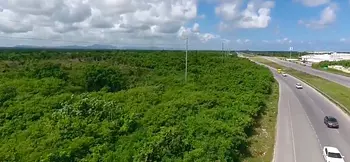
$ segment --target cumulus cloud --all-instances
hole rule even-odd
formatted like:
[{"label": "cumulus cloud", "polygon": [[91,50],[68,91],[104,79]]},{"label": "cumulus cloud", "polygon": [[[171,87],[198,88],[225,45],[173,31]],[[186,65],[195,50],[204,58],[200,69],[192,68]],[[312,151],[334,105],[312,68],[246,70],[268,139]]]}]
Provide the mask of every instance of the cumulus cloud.
[{"label": "cumulus cloud", "polygon": [[161,0],[66,0],[3,0],[0,4],[0,34],[4,36],[13,36],[42,38],[42,36],[60,38],[67,40],[78,41],[83,41],[90,40],[98,42],[129,43],[144,43],[149,42],[153,43],[169,41],[171,43],[175,43],[174,39],[179,35],[177,34],[188,30],[191,34],[193,38],[205,42],[219,37],[218,35],[207,33],[201,33],[199,29],[199,24],[194,24],[192,28],[187,28],[188,22],[197,18],[204,18],[204,15],[197,15],[197,0],[173,0],[169,1]]},{"label": "cumulus cloud", "polygon": [[[215,8],[215,14],[222,18],[224,22],[220,24],[220,29],[224,29],[228,27],[228,26],[232,26],[240,28],[266,28],[269,24],[271,20],[271,18],[270,14],[271,10],[274,6],[275,5],[273,1],[251,0],[251,1],[247,3],[247,5],[245,9],[241,10],[241,8],[243,4],[243,0],[234,0],[230,1],[224,1]],[[229,24],[231,25],[226,25]]]},{"label": "cumulus cloud", "polygon": [[324,28],[336,21],[336,11],[338,10],[338,6],[335,4],[330,4],[330,5],[326,7],[322,10],[320,14],[320,18],[317,20],[306,21],[300,20],[297,22],[300,24],[302,24],[309,28],[320,29]]},{"label": "cumulus cloud", "polygon": [[294,1],[299,2],[308,7],[314,7],[326,4],[330,2],[330,0],[296,0]]},{"label": "cumulus cloud", "polygon": [[182,39],[187,39],[185,38],[194,39],[198,39],[203,43],[205,43],[213,39],[217,39],[221,37],[218,35],[213,34],[209,33],[200,33],[199,30],[199,24],[197,23],[195,23],[192,28],[189,28],[181,27],[177,34],[178,37]]}]

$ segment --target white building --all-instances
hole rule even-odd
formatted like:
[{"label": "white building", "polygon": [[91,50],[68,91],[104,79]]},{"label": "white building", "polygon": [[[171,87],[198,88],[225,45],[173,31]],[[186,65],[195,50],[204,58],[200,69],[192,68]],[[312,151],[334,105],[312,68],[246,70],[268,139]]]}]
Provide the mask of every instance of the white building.
[{"label": "white building", "polygon": [[337,61],[346,60],[350,60],[350,54],[342,53],[333,52],[329,54],[313,54],[301,56],[301,60],[307,62],[313,63],[317,63],[323,61]]}]

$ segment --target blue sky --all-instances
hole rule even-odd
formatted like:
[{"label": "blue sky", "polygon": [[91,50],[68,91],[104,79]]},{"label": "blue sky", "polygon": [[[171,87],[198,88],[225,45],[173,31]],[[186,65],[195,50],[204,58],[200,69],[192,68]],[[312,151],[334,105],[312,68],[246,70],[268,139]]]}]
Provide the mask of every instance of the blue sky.
[{"label": "blue sky", "polygon": [[[198,15],[205,15],[205,18],[196,20],[201,27],[201,32],[218,33],[222,38],[230,40],[229,46],[235,46],[242,49],[271,50],[288,50],[289,46],[293,46],[295,50],[350,50],[350,46],[349,42],[350,36],[350,3],[346,0],[331,1],[323,0],[298,0],[278,0],[274,1],[273,0],[274,6],[270,8],[270,13],[269,15],[271,18],[267,26],[246,28],[235,27],[231,24],[228,30],[221,31],[217,25],[222,21],[222,17],[215,13],[215,9],[221,2],[209,2],[203,1],[198,4]],[[247,6],[248,0],[240,5],[240,11],[244,10]],[[238,43],[237,40],[245,40],[249,38],[249,42],[245,43]],[[239,19],[238,18],[227,23],[233,23]]]},{"label": "blue sky", "polygon": [[0,3],[0,46],[28,45],[45,46],[107,44],[121,47],[126,46],[137,46],[148,47],[153,46],[185,49],[184,38],[189,38],[189,49],[221,49],[221,43],[225,41],[225,47],[231,49],[268,50],[288,50],[291,45],[296,50],[317,50],[350,51],[350,0],[151,0],[139,0],[135,1],[125,0],[5,0]]}]

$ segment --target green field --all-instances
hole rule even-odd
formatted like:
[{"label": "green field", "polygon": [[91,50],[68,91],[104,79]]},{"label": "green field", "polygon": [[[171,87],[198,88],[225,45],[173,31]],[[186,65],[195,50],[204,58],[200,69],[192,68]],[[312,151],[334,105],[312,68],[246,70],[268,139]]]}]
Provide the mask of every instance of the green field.
[{"label": "green field", "polygon": [[1,51],[0,58],[0,129],[0,159],[4,161],[126,161],[231,161],[271,161],[273,147],[278,95],[276,84],[270,71],[266,68],[257,65],[246,59],[231,56],[222,61],[222,53],[194,51],[189,53],[188,80],[184,80],[184,52],[178,51],[24,51]]},{"label": "green field", "polygon": [[284,67],[274,62],[267,60],[263,58],[253,58],[253,60],[257,61],[275,68],[279,68],[284,69],[285,72],[298,78],[308,83],[330,97],[330,99],[340,103],[339,107],[340,106],[345,110],[350,112],[350,88],[341,85],[337,83],[332,82],[322,78],[315,76],[302,72],[292,69]]}]

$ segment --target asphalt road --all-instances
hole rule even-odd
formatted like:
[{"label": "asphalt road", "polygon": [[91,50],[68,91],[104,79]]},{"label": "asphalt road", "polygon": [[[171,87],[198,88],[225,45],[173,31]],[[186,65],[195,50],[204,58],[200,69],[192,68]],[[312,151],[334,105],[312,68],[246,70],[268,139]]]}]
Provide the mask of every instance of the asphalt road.
[{"label": "asphalt road", "polygon": [[281,60],[276,58],[270,57],[263,57],[265,58],[275,62],[281,65],[292,68],[296,70],[304,72],[329,80],[337,83],[348,87],[350,88],[350,77],[343,76],[335,74],[322,71],[311,68],[313,67],[304,66],[286,61]]},{"label": "asphalt road", "polygon": [[[315,90],[304,83],[291,76],[283,77],[274,70],[272,70],[276,79],[279,83],[280,89],[280,93],[276,142],[274,160],[276,162],[319,162],[324,161],[322,154],[322,150],[323,146],[330,146],[337,147],[345,157],[345,161],[350,161],[350,140],[346,140],[350,137],[350,118],[339,108]],[[324,116],[329,115],[336,117],[338,120],[340,127],[339,129],[335,129],[327,128],[323,121]],[[303,89],[296,89],[294,85],[298,82],[303,85]]]}]

